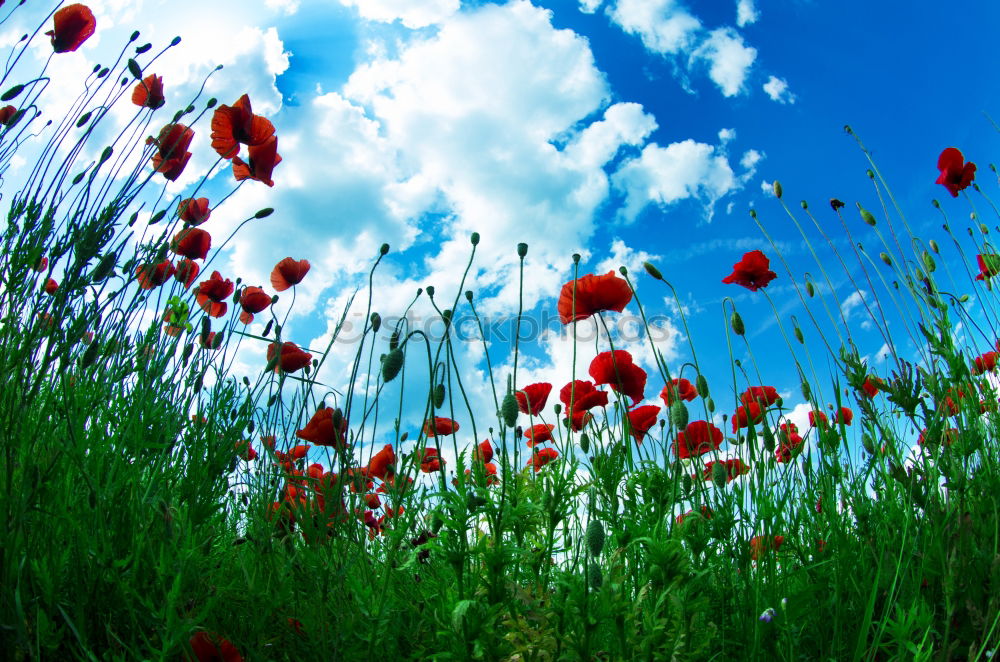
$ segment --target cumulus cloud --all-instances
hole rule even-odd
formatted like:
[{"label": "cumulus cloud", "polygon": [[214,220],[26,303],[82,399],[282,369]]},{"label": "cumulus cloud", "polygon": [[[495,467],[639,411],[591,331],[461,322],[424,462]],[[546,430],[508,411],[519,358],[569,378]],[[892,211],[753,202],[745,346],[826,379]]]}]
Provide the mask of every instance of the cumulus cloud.
[{"label": "cumulus cloud", "polygon": [[619,0],[608,12],[612,20],[620,26],[625,32],[639,36],[646,48],[659,54],[675,54],[690,49],[702,27],[701,21],[692,15],[674,0]]},{"label": "cumulus cloud", "polygon": [[340,0],[344,6],[356,8],[360,16],[366,20],[390,23],[398,20],[407,28],[416,29],[439,23],[459,10],[461,0],[421,0],[417,2],[410,0]]},{"label": "cumulus cloud", "polygon": [[796,100],[796,96],[789,90],[787,82],[785,80],[772,75],[763,86],[763,89],[771,99],[773,101],[784,104],[793,104]]},{"label": "cumulus cloud", "polygon": [[604,0],[580,0],[579,4],[579,8],[581,12],[586,13],[594,13],[600,7]]},{"label": "cumulus cloud", "polygon": [[739,28],[754,23],[759,20],[760,16],[759,10],[756,8],[754,0],[737,0],[737,24]]},{"label": "cumulus cloud", "polygon": [[710,31],[709,35],[691,55],[691,62],[703,61],[708,64],[710,77],[727,97],[734,96],[742,92],[746,78],[756,58],[757,50],[746,45],[740,35],[730,28],[721,28]]}]

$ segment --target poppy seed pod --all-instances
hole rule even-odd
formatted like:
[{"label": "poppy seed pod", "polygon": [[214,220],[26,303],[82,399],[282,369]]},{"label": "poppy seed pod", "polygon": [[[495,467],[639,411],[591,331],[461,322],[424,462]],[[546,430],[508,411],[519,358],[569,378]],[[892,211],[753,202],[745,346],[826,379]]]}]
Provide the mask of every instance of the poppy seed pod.
[{"label": "poppy seed pod", "polygon": [[471,235],[470,239],[471,243],[473,246],[477,246],[479,244],[480,240],[480,234],[477,232],[473,232]]},{"label": "poppy seed pod", "polygon": [[435,386],[433,394],[433,400],[435,408],[440,408],[443,406],[445,397],[445,388],[444,384],[439,384]]},{"label": "poppy seed pod", "polygon": [[583,453],[589,453],[590,447],[590,442],[589,437],[586,433],[582,433],[580,437],[580,447]]},{"label": "poppy seed pod", "polygon": [[595,564],[589,565],[589,580],[591,588],[598,589],[603,585],[603,576],[600,567]]},{"label": "poppy seed pod", "polygon": [[782,198],[783,192],[782,187],[779,181],[775,180],[772,186],[774,195],[778,198]]},{"label": "poppy seed pod", "polygon": [[402,350],[397,348],[390,351],[384,358],[382,364],[382,373],[383,381],[387,383],[393,380],[399,373],[403,365],[404,356]]},{"label": "poppy seed pod", "polygon": [[679,399],[670,406],[670,418],[672,423],[678,428],[686,428],[688,421],[688,411],[684,404]]},{"label": "poppy seed pod", "polygon": [[528,251],[528,244],[522,242],[517,245],[517,253],[520,258],[524,258]]}]

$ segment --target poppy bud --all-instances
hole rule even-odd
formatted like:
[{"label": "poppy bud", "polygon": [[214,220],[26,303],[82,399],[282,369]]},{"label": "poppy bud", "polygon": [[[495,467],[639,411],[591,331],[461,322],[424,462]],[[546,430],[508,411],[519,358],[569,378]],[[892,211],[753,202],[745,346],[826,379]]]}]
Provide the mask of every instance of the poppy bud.
[{"label": "poppy bud", "polygon": [[433,399],[435,408],[440,408],[443,406],[445,395],[445,386],[442,384],[437,384],[434,390]]},{"label": "poppy bud", "polygon": [[426,291],[428,296],[433,299],[435,293],[435,289],[434,286],[430,285],[426,287]]},{"label": "poppy bud", "polygon": [[773,452],[775,448],[775,441],[773,433],[769,425],[764,425],[762,428],[762,441],[764,449],[769,453]]},{"label": "poppy bud", "polygon": [[887,266],[891,266],[892,264],[891,258],[890,258],[888,254],[884,252],[880,252],[880,258]]},{"label": "poppy bud", "polygon": [[874,216],[870,212],[863,208],[859,207],[860,212],[861,216],[865,223],[871,226],[876,226],[876,220]]},{"label": "poppy bud", "polygon": [[274,208],[264,208],[254,213],[254,218],[258,219],[262,219],[267,217],[274,213]]},{"label": "poppy bud", "polygon": [[804,381],[801,384],[801,390],[804,398],[807,400],[811,399],[811,390],[808,382]]},{"label": "poppy bud", "polygon": [[185,346],[182,355],[182,365],[186,366],[193,351],[193,344],[189,343]]},{"label": "poppy bud", "polygon": [[598,589],[603,585],[603,578],[600,567],[596,564],[589,565],[589,580],[591,588]]},{"label": "poppy bud", "polygon": [[373,312],[370,317],[371,324],[373,333],[377,333],[380,329],[381,325],[381,317],[377,312]]},{"label": "poppy bud", "polygon": [[17,84],[12,87],[5,92],[0,96],[0,100],[5,102],[10,100],[20,95],[24,88],[24,84]]},{"label": "poppy bud", "polygon": [[399,373],[403,365],[404,356],[402,350],[395,348],[388,353],[384,358],[382,364],[382,373],[383,381],[387,383],[393,380]]},{"label": "poppy bud", "polygon": [[793,331],[796,338],[800,343],[800,344],[804,344],[804,339],[803,334],[800,328],[795,324]]},{"label": "poppy bud", "polygon": [[772,186],[774,195],[778,198],[782,198],[783,190],[782,192],[782,187],[779,181],[775,180]]},{"label": "poppy bud", "polygon": [[589,522],[586,533],[586,540],[591,556],[596,557],[600,556],[602,550],[605,542],[606,535],[603,527],[600,521],[594,519]]},{"label": "poppy bud", "polygon": [[507,427],[513,427],[515,426],[518,414],[518,405],[517,400],[513,393],[509,393],[505,395],[501,405],[500,413],[503,420]]},{"label": "poppy bud", "polygon": [[874,455],[875,453],[875,446],[873,441],[871,437],[867,433],[862,435],[862,446],[869,454]]},{"label": "poppy bud", "polygon": [[703,375],[699,374],[696,379],[696,389],[699,395],[704,398],[708,396],[709,390],[707,380]]},{"label": "poppy bud", "polygon": [[733,330],[736,335],[743,336],[745,332],[745,327],[742,319],[738,312],[734,311],[731,316],[731,326]]},{"label": "poppy bud", "polygon": [[959,297],[959,301],[963,303],[967,303],[969,299],[969,295],[965,294],[964,294]]},{"label": "poppy bud", "polygon": [[939,254],[939,246],[937,242],[932,239],[929,241],[929,245],[931,249],[935,254]]},{"label": "poppy bud", "polygon": [[479,244],[480,240],[480,234],[477,232],[473,232],[471,235],[470,239],[471,243],[473,246],[477,246]]},{"label": "poppy bud", "polygon": [[715,409],[714,399],[710,398],[706,398],[706,407],[709,413],[714,413]]},{"label": "poppy bud", "polygon": [[679,399],[670,406],[670,418],[672,423],[679,429],[687,428],[688,420],[688,411],[684,404]]},{"label": "poppy bud", "polygon": [[580,446],[581,450],[585,453],[589,453],[590,447],[590,442],[589,437],[586,433],[582,433],[580,437]]},{"label": "poppy bud", "polygon": [[800,206],[805,210],[809,208],[808,207],[807,201],[803,200],[800,202]]},{"label": "poppy bud", "polygon": [[715,485],[720,488],[724,487],[726,485],[728,478],[728,473],[726,465],[722,462],[716,461],[712,467],[712,479]]},{"label": "poppy bud", "polygon": [[688,493],[692,489],[693,483],[692,479],[690,475],[685,473],[682,477],[682,485],[684,493]]},{"label": "poppy bud", "polygon": [[655,279],[663,281],[663,277],[660,271],[654,265],[649,262],[643,262],[643,266],[649,275]]},{"label": "poppy bud", "polygon": [[385,243],[381,245],[380,250],[380,255],[384,256],[388,253],[390,248],[389,244]]},{"label": "poppy bud", "polygon": [[91,277],[93,282],[100,282],[109,276],[113,271],[117,255],[110,253],[102,258],[92,273]]},{"label": "poppy bud", "polygon": [[471,303],[473,299],[473,292],[470,290],[466,290],[465,295],[466,299]]},{"label": "poppy bud", "polygon": [[528,244],[522,242],[517,245],[517,253],[520,258],[524,258],[526,256],[528,249]]},{"label": "poppy bud", "polygon": [[390,337],[389,342],[389,349],[394,350],[398,348],[399,342],[399,329],[394,330]]},{"label": "poppy bud", "polygon": [[806,281],[806,288],[808,295],[809,295],[811,299],[815,294],[815,290],[814,286],[811,281]]},{"label": "poppy bud", "polygon": [[92,364],[96,359],[100,348],[98,343],[95,342],[88,346],[81,360],[82,367],[86,367]]}]

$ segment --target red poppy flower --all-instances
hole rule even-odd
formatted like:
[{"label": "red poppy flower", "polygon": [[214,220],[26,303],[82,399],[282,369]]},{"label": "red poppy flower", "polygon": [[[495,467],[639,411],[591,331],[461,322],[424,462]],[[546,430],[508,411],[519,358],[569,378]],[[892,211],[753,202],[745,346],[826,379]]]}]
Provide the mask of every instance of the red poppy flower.
[{"label": "red poppy flower", "polygon": [[669,408],[676,399],[688,401],[694,400],[698,394],[694,385],[687,379],[680,378],[671,380],[671,382],[664,387],[660,394],[661,398]]},{"label": "red poppy flower", "polygon": [[178,337],[185,327],[184,325],[186,322],[174,311],[169,309],[164,312],[163,319],[165,323],[165,331],[169,337]]},{"label": "red poppy flower", "polygon": [[594,418],[588,411],[578,411],[573,413],[572,417],[566,417],[570,422],[571,429],[578,432],[584,429],[589,422]]},{"label": "red poppy flower", "polygon": [[980,271],[980,273],[976,276],[976,280],[985,280],[1000,274],[1000,255],[994,254],[978,254],[977,261]]},{"label": "red poppy flower", "polygon": [[458,431],[459,425],[457,422],[449,418],[441,417],[435,417],[434,419],[425,421],[423,428],[423,432],[426,436],[431,437],[442,435],[446,436]]},{"label": "red poppy flower", "polygon": [[835,419],[835,422],[840,423],[842,422],[845,426],[851,425],[853,418],[853,414],[852,410],[846,407],[841,407]]},{"label": "red poppy flower", "polygon": [[776,551],[780,548],[784,541],[784,536],[777,535],[769,540],[763,536],[756,536],[750,540],[751,556],[752,560],[757,560],[758,556],[770,550]]},{"label": "red poppy flower", "polygon": [[[560,391],[560,400],[565,406],[568,415],[571,410],[575,413],[583,412],[597,406],[606,406],[608,402],[608,396],[606,392],[597,390],[593,382],[581,380],[576,380],[563,387]],[[571,397],[573,401],[571,406]]]},{"label": "red poppy flower", "polygon": [[44,286],[44,291],[50,295],[54,295],[58,288],[58,283],[53,279],[49,278]]},{"label": "red poppy flower", "polygon": [[209,219],[212,211],[209,207],[209,200],[205,197],[194,199],[190,198],[179,201],[178,206],[178,215],[181,220],[191,225],[200,225]]},{"label": "red poppy flower", "polygon": [[661,407],[654,405],[646,405],[644,406],[635,408],[628,413],[628,417],[630,424],[631,432],[637,443],[641,443],[649,429],[655,425]]},{"label": "red poppy flower", "polygon": [[[675,521],[680,526],[686,519],[695,515],[694,510],[690,510],[675,517]],[[700,506],[701,516],[707,519],[711,519],[713,511],[705,505]]]},{"label": "red poppy flower", "polygon": [[136,275],[142,290],[149,290],[159,286],[166,282],[175,273],[175,268],[170,260],[166,260],[156,265],[145,264],[137,266],[136,271]]},{"label": "red poppy flower", "polygon": [[[242,662],[243,658],[236,647],[226,639],[210,633],[200,631],[189,639],[189,644],[196,657],[197,662]],[[281,503],[276,503],[276,507],[281,508]]]},{"label": "red poppy flower", "polygon": [[317,410],[304,429],[296,431],[296,437],[318,445],[340,447],[346,447],[346,433],[348,425],[347,421],[341,417],[340,430],[336,430],[333,421],[334,408],[324,407]]},{"label": "red poppy flower", "polygon": [[950,445],[957,441],[959,432],[957,428],[950,428],[941,433],[929,433],[926,428],[920,431],[917,441],[917,445],[937,445],[944,441],[945,445]]},{"label": "red poppy flower", "polygon": [[793,432],[785,435],[782,442],[775,451],[775,458],[778,463],[788,463],[802,451],[803,438]]},{"label": "red poppy flower", "polygon": [[234,292],[234,286],[231,280],[222,278],[220,272],[214,271],[209,280],[202,281],[199,285],[196,301],[210,317],[222,317],[229,307],[225,301]]},{"label": "red poppy flower", "polygon": [[954,147],[950,147],[943,150],[939,157],[938,166],[940,174],[935,182],[944,186],[953,197],[958,197],[958,192],[968,187],[975,177],[976,165],[970,162],[965,163],[961,151]]},{"label": "red poppy flower", "polygon": [[[487,462],[483,464],[483,471],[485,479],[483,483],[475,483],[478,485],[488,487],[494,485],[499,484],[499,478],[497,475],[497,468],[495,464],[491,462]],[[471,470],[467,469],[465,472],[466,476],[475,477],[475,473]],[[457,484],[457,480],[453,480],[453,484]]]},{"label": "red poppy flower", "polygon": [[992,351],[982,354],[974,359],[972,374],[976,375],[980,375],[986,372],[992,372],[996,369],[997,363],[997,359],[1000,354]]},{"label": "red poppy flower", "polygon": [[278,262],[272,271],[270,280],[272,285],[276,291],[281,292],[286,290],[302,281],[310,269],[310,265],[309,261],[304,259],[297,261],[290,257],[287,257]]},{"label": "red poppy flower", "polygon": [[762,251],[756,250],[744,254],[743,258],[733,266],[734,272],[721,281],[727,284],[739,284],[753,291],[768,285],[770,281],[777,277],[776,273],[769,270],[769,261]]},{"label": "red poppy flower", "polygon": [[273,136],[275,131],[273,124],[264,117],[254,115],[248,95],[244,94],[231,106],[221,105],[215,110],[211,123],[211,139],[213,148],[222,158],[230,159],[238,155],[240,143],[250,146],[261,145]]},{"label": "red poppy flower", "polygon": [[749,467],[737,458],[733,458],[719,461],[710,461],[705,464],[705,469],[703,475],[705,480],[712,480],[714,465],[719,464],[725,467],[726,471],[726,482],[728,483],[740,476],[749,472]]},{"label": "red poppy flower", "polygon": [[154,74],[144,78],[134,87],[131,99],[133,104],[142,107],[147,107],[155,110],[163,106],[165,102],[162,77]]},{"label": "red poppy flower", "polygon": [[147,139],[147,144],[157,144],[157,153],[153,155],[152,162],[154,169],[164,175],[167,180],[175,181],[180,176],[191,157],[191,153],[187,151],[194,136],[193,130],[182,124],[173,123],[163,127],[157,139]]},{"label": "red poppy flower", "polygon": [[489,440],[485,440],[473,449],[472,457],[473,461],[488,463],[492,460],[494,453],[492,446]]},{"label": "red poppy flower", "polygon": [[249,179],[261,182],[272,188],[275,182],[271,179],[273,170],[282,160],[281,156],[277,153],[277,137],[272,137],[262,144],[248,147],[249,156],[246,163],[238,156],[232,157],[232,166],[234,178],[238,181]]},{"label": "red poppy flower", "polygon": [[423,457],[420,462],[420,470],[425,473],[429,473],[440,470],[444,460],[440,458],[437,448],[429,447],[424,449]]},{"label": "red poppy flower", "polygon": [[0,109],[0,124],[7,126],[11,121],[16,113],[17,109],[12,105],[6,105]]},{"label": "red poppy flower", "polygon": [[695,421],[688,424],[684,430],[677,433],[677,438],[674,449],[679,459],[685,459],[695,456],[699,456],[719,448],[723,439],[723,434],[721,430],[707,421]]},{"label": "red poppy flower", "polygon": [[603,352],[597,355],[590,365],[589,373],[597,385],[607,384],[614,390],[631,398],[634,405],[643,399],[643,394],[647,376],[645,371],[633,363],[631,354],[624,350],[616,350]]},{"label": "red poppy flower", "polygon": [[272,297],[264,292],[261,287],[252,286],[246,288],[242,293],[240,299],[240,304],[243,310],[239,319],[245,324],[252,323],[254,314],[262,311],[271,305]]},{"label": "red poppy flower", "polygon": [[764,415],[764,411],[757,402],[753,402],[747,405],[738,406],[732,421],[732,430],[735,434],[737,429],[754,426],[763,420]]},{"label": "red poppy flower", "polygon": [[517,399],[519,410],[523,413],[537,416],[544,407],[553,385],[549,383],[536,383],[527,386],[520,390],[515,392],[515,398]]},{"label": "red poppy flower", "polygon": [[258,455],[247,440],[244,440],[235,442],[235,449],[238,456],[246,461],[252,461],[256,459]]},{"label": "red poppy flower", "polygon": [[552,448],[544,448],[534,452],[531,459],[528,462],[526,466],[533,466],[535,472],[538,472],[539,470],[550,462],[559,457],[559,452]]},{"label": "red poppy flower", "polygon": [[41,273],[45,271],[48,267],[48,258],[43,256],[39,258],[38,262],[35,264],[34,269],[36,272]]},{"label": "red poppy flower", "polygon": [[[561,322],[564,324],[585,319],[598,312],[612,310],[620,313],[631,300],[633,292],[626,281],[616,276],[613,270],[606,274],[597,276],[588,274],[576,280],[566,283],[562,288],[557,306]],[[575,308],[574,305],[574,281],[575,283]]]},{"label": "red poppy flower", "polygon": [[815,410],[808,412],[808,420],[811,427],[826,427],[828,424],[828,419],[824,412]]},{"label": "red poppy flower", "polygon": [[74,52],[96,31],[96,20],[92,11],[83,4],[75,3],[61,8],[53,15],[54,29],[44,33],[49,36],[55,53]]},{"label": "red poppy flower", "polygon": [[553,424],[547,424],[539,423],[524,431],[524,437],[529,440],[526,446],[532,447],[552,440],[552,432],[555,427]]},{"label": "red poppy flower", "polygon": [[392,467],[396,462],[396,457],[391,444],[386,444],[381,450],[372,457],[368,465],[368,475],[376,477],[383,481],[386,479],[386,475],[392,471]]},{"label": "red poppy flower", "polygon": [[876,377],[869,376],[865,380],[862,387],[866,395],[870,398],[874,398],[879,391],[879,386],[881,386],[881,381]]},{"label": "red poppy flower", "polygon": [[739,396],[742,403],[747,404],[758,402],[762,407],[767,408],[779,401],[780,397],[774,387],[770,386],[753,386]]},{"label": "red poppy flower", "polygon": [[211,237],[208,232],[199,228],[188,227],[183,229],[173,238],[171,248],[175,253],[191,259],[205,259],[211,247]]},{"label": "red poppy flower", "polygon": [[[275,372],[280,372],[293,373],[303,368],[311,362],[312,358],[312,354],[301,350],[295,343],[289,342],[281,343],[280,358],[275,367]],[[274,358],[277,351],[277,343],[270,343],[267,352],[267,360],[269,364]]]},{"label": "red poppy flower", "polygon": [[197,263],[190,259],[185,259],[178,262],[174,276],[177,281],[184,283],[185,288],[189,287],[194,281],[201,270]]}]

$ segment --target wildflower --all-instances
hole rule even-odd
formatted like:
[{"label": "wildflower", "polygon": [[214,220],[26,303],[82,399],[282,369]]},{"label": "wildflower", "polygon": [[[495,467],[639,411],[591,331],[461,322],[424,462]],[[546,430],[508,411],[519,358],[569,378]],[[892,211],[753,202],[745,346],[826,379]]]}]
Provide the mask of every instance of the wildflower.
[{"label": "wildflower", "polygon": [[523,413],[537,416],[542,410],[552,389],[552,384],[548,383],[537,383],[529,385],[518,391],[514,394],[517,401],[519,410]]},{"label": "wildflower", "polygon": [[851,425],[853,418],[853,414],[852,410],[846,407],[841,407],[838,412],[834,422],[838,423],[842,423],[846,426]]},{"label": "wildflower", "polygon": [[972,374],[976,375],[980,375],[986,372],[992,372],[996,369],[998,354],[999,353],[990,351],[975,358],[973,364]]},{"label": "wildflower", "polygon": [[758,402],[751,402],[749,404],[738,406],[733,418],[732,419],[732,430],[735,434],[738,428],[742,428],[755,426],[763,420],[764,415],[764,411]]},{"label": "wildflower", "polygon": [[767,608],[760,616],[758,620],[767,623],[771,622],[776,612],[773,608]]},{"label": "wildflower", "polygon": [[429,473],[440,470],[444,460],[440,458],[437,448],[429,447],[424,449],[423,456],[420,462],[420,470],[425,473]]},{"label": "wildflower", "polygon": [[597,276],[588,274],[576,280],[566,283],[562,288],[557,306],[560,318],[563,324],[585,319],[598,312],[614,310],[621,313],[632,298],[632,293],[627,281],[616,276],[612,270],[606,274]]},{"label": "wildflower", "polygon": [[209,207],[209,200],[203,197],[195,199],[191,198],[181,200],[178,204],[178,215],[181,220],[191,225],[199,225],[208,220],[211,214],[211,210]]},{"label": "wildflower", "polygon": [[555,425],[539,423],[524,431],[524,437],[528,439],[527,446],[532,447],[552,440],[552,435]]},{"label": "wildflower", "polygon": [[918,434],[917,445],[936,445],[941,444],[943,439],[944,444],[949,446],[958,440],[959,429],[955,428],[949,428],[942,433],[938,431],[929,431],[926,427]]},{"label": "wildflower", "polygon": [[995,276],[1000,272],[1000,255],[994,254],[978,254],[977,261],[980,271],[980,273],[976,276],[976,280],[985,280]]},{"label": "wildflower", "polygon": [[271,305],[272,297],[264,292],[261,287],[252,286],[246,288],[241,294],[239,302],[243,310],[240,316],[240,320],[245,324],[250,324],[254,318],[254,314],[259,313]]},{"label": "wildflower", "polygon": [[211,317],[221,317],[226,313],[228,306],[225,300],[232,295],[234,288],[232,281],[228,279],[223,280],[222,275],[217,271],[213,271],[210,279],[203,281],[199,284],[196,300],[205,312]]},{"label": "wildflower", "polygon": [[727,284],[739,284],[754,292],[768,285],[770,281],[777,277],[776,273],[769,270],[769,260],[761,251],[755,250],[744,254],[743,258],[733,266],[734,272],[721,281]]},{"label": "wildflower", "polygon": [[44,290],[47,294],[51,295],[55,294],[58,288],[58,283],[54,279],[50,278],[46,282],[44,286]]},{"label": "wildflower", "polygon": [[745,391],[740,397],[741,402],[747,405],[755,402],[760,404],[761,407],[766,408],[782,400],[773,386],[754,386]]},{"label": "wildflower", "polygon": [[939,157],[938,166],[940,174],[935,183],[943,185],[953,197],[958,197],[958,192],[968,187],[972,182],[975,176],[976,168],[975,164],[970,162],[965,163],[961,151],[954,147],[950,147],[943,150]]},{"label": "wildflower", "polygon": [[573,413],[571,417],[567,416],[566,420],[569,421],[572,430],[577,432],[583,430],[586,425],[594,418],[588,411],[578,411]]},{"label": "wildflower", "polygon": [[239,156],[232,157],[232,166],[234,177],[237,181],[250,179],[261,182],[272,188],[275,182],[271,179],[273,170],[282,160],[281,156],[277,153],[277,137],[273,136],[260,145],[253,145],[248,148],[249,157],[245,163]]},{"label": "wildflower", "polygon": [[290,257],[287,257],[278,262],[272,271],[270,280],[272,285],[276,291],[282,292],[301,282],[310,269],[310,263],[305,259],[297,261]]},{"label": "wildflower", "polygon": [[327,407],[318,409],[304,428],[296,432],[296,437],[317,445],[340,447],[346,447],[346,432],[348,425],[342,414],[338,416],[339,422],[339,429],[335,429],[334,420],[334,409]]},{"label": "wildflower", "polygon": [[0,124],[7,126],[11,123],[17,111],[17,109],[12,105],[7,105],[0,108]]},{"label": "wildflower", "polygon": [[681,379],[674,379],[664,387],[660,394],[661,398],[668,407],[678,399],[688,401],[694,400],[698,394],[694,385],[687,379],[679,378]]},{"label": "wildflower", "polygon": [[811,427],[826,427],[829,422],[825,413],[817,410],[808,411],[808,420]]},{"label": "wildflower", "polygon": [[131,99],[133,104],[137,106],[150,108],[155,110],[163,106],[165,102],[162,77],[154,74],[144,78],[134,87]]},{"label": "wildflower", "polygon": [[549,448],[544,448],[533,452],[532,458],[531,458],[526,466],[533,466],[536,473],[543,467],[553,460],[557,459],[559,454],[555,449]]},{"label": "wildflower", "polygon": [[[312,354],[301,350],[295,343],[289,342],[282,342],[280,350],[280,358],[277,363],[275,368],[275,372],[280,372],[293,373],[303,368],[311,362],[312,358]],[[269,364],[275,358],[278,343],[270,343],[267,352],[267,359]]]},{"label": "wildflower", "polygon": [[136,271],[136,275],[141,289],[145,290],[149,290],[159,286],[166,282],[175,272],[175,268],[170,260],[166,260],[156,265],[145,264],[137,266]]},{"label": "wildflower", "polygon": [[[681,525],[689,517],[695,516],[694,510],[690,510],[675,517],[676,524]],[[701,516],[707,519],[711,519],[713,511],[704,504],[700,508]]]},{"label": "wildflower", "polygon": [[83,4],[75,3],[61,8],[53,14],[54,29],[44,33],[50,37],[54,53],[75,52],[96,31],[96,20],[92,11]]},{"label": "wildflower", "polygon": [[733,458],[719,461],[710,461],[705,464],[705,469],[703,475],[705,480],[711,480],[713,477],[713,469],[716,464],[723,466],[726,472],[726,482],[728,483],[740,476],[749,472],[750,468],[738,458]]},{"label": "wildflower", "polygon": [[220,105],[214,112],[211,123],[211,146],[222,158],[231,159],[237,156],[241,142],[249,147],[262,145],[274,136],[275,129],[272,123],[262,116],[254,115],[248,95],[244,94],[232,106]]},{"label": "wildflower", "polygon": [[494,454],[491,444],[489,440],[485,440],[473,449],[472,459],[479,462],[490,463]]},{"label": "wildflower", "polygon": [[48,258],[43,256],[39,258],[38,262],[35,264],[34,269],[36,272],[41,273],[45,271],[48,267]]},{"label": "wildflower", "polygon": [[596,406],[606,406],[608,402],[607,392],[597,390],[594,383],[590,381],[577,380],[564,386],[560,391],[560,400],[565,405],[568,416],[571,410],[574,414],[588,410]]},{"label": "wildflower", "polygon": [[797,427],[791,423],[779,425],[779,437],[781,441],[775,451],[775,458],[778,463],[787,463],[802,450],[803,438],[797,434]]},{"label": "wildflower", "polygon": [[383,448],[370,459],[368,466],[368,475],[376,477],[384,481],[387,475],[392,473],[396,461],[396,457],[391,444],[386,444]]},{"label": "wildflower", "polygon": [[238,455],[246,461],[251,461],[256,459],[258,455],[257,454],[248,441],[243,440],[235,442],[235,448]]},{"label": "wildflower", "polygon": [[211,246],[211,237],[209,233],[199,228],[188,227],[183,229],[172,239],[171,250],[175,253],[181,255],[189,259],[205,259]]},{"label": "wildflower", "polygon": [[880,379],[869,375],[865,380],[862,387],[865,393],[869,398],[873,398],[879,391],[879,387],[883,385]]},{"label": "wildflower", "polygon": [[[196,657],[197,662],[242,662],[243,658],[236,647],[226,639],[210,633],[200,631],[189,639],[189,644]],[[275,504],[279,509],[281,504]]]},{"label": "wildflower", "polygon": [[631,432],[637,443],[641,443],[649,429],[655,425],[661,407],[654,405],[645,405],[631,410],[628,414]]},{"label": "wildflower", "polygon": [[[477,481],[473,481],[477,486],[486,487],[499,484],[499,478],[497,475],[497,468],[495,464],[491,462],[487,462],[482,464],[482,469],[484,478],[484,482],[480,483]],[[475,474],[471,470],[467,469],[464,473],[468,476],[475,478]],[[457,480],[453,480],[453,484],[457,484]]]},{"label": "wildflower", "polygon": [[770,540],[763,536],[756,536],[750,540],[751,556],[751,560],[758,560],[758,556],[769,550],[777,551],[784,542],[784,536],[776,535]]},{"label": "wildflower", "polygon": [[616,350],[603,352],[597,355],[590,365],[589,372],[596,385],[608,384],[615,391],[631,398],[634,405],[643,399],[643,394],[647,376],[645,371],[633,363],[631,354],[624,350]]},{"label": "wildflower", "polygon": [[720,447],[724,434],[717,427],[706,421],[695,421],[688,424],[684,430],[678,432],[674,448],[679,459],[685,459],[695,456],[700,456]]},{"label": "wildflower", "polygon": [[173,123],[165,126],[161,129],[157,139],[147,138],[147,144],[157,144],[157,153],[153,155],[152,162],[154,169],[164,175],[167,180],[175,181],[180,176],[192,156],[188,149],[194,136],[193,130],[183,124]]},{"label": "wildflower", "polygon": [[450,435],[456,432],[459,428],[459,424],[455,421],[449,418],[441,417],[437,417],[425,421],[423,429],[424,434],[429,437],[441,435]]}]

